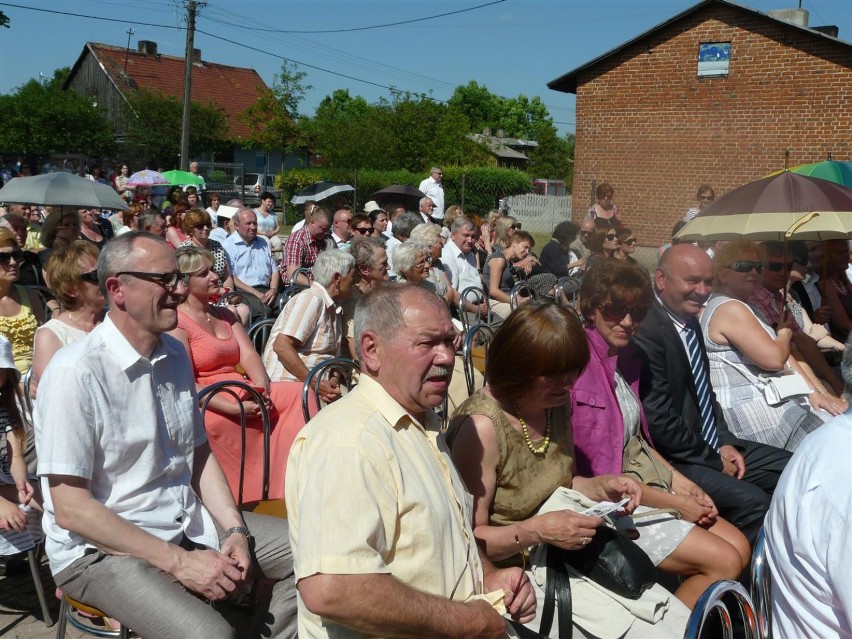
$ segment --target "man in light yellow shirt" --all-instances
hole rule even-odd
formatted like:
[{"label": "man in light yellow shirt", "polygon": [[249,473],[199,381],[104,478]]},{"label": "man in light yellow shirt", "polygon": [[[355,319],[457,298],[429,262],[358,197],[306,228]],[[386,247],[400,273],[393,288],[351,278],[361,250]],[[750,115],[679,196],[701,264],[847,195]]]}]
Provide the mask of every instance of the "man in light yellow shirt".
[{"label": "man in light yellow shirt", "polygon": [[299,635],[302,639],[378,636],[506,637],[505,611],[522,623],[534,617],[535,602],[529,582],[519,568],[498,570],[481,560],[472,530],[471,498],[452,464],[433,409],[445,398],[453,369],[455,331],[444,303],[428,290],[406,284],[389,284],[363,298],[355,313],[355,332],[362,373],[358,388],[327,407],[299,433],[291,451],[286,476],[286,497],[299,596]]}]

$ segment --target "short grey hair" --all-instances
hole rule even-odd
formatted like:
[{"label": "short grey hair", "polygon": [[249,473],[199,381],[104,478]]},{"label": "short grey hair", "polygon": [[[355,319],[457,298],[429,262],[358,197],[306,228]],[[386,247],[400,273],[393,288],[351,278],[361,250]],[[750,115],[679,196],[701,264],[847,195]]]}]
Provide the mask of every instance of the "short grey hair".
[{"label": "short grey hair", "polygon": [[415,241],[431,247],[434,244],[441,238],[441,229],[437,224],[423,223],[415,227],[411,232],[409,236],[409,240]]},{"label": "short grey hair", "polygon": [[452,225],[450,230],[452,235],[458,232],[475,228],[475,223],[469,218],[465,216],[460,216],[455,219]]},{"label": "short grey hair", "polygon": [[443,301],[426,288],[406,283],[394,282],[389,282],[365,295],[360,298],[356,306],[354,318],[354,325],[356,349],[359,359],[361,358],[361,338],[366,331],[372,332],[382,339],[391,341],[405,325],[402,297],[408,294],[417,295],[429,300],[439,312],[446,307]]},{"label": "short grey hair", "polygon": [[443,170],[442,168],[437,166],[433,166],[430,171],[430,175],[435,172],[443,172]]},{"label": "short grey hair", "polygon": [[400,215],[393,221],[392,233],[397,237],[403,240],[408,239],[411,232],[417,225],[423,223],[423,219],[419,213],[407,212]]},{"label": "short grey hair", "polygon": [[431,204],[435,204],[431,197],[427,196],[425,196],[419,200],[419,208],[423,209],[424,204],[428,201],[433,203]]},{"label": "short grey hair", "polygon": [[356,266],[366,266],[370,268],[376,266],[376,252],[380,249],[386,249],[385,243],[381,238],[373,237],[359,238],[351,243],[349,250],[354,258]]},{"label": "short grey hair", "polygon": [[328,287],[332,282],[335,274],[344,276],[355,266],[355,258],[347,251],[336,249],[330,249],[320,253],[312,269],[313,280],[324,287]]},{"label": "short grey hair", "polygon": [[134,245],[139,240],[144,240],[162,245],[171,248],[162,237],[138,230],[128,232],[110,239],[104,246],[99,255],[97,269],[101,291],[105,299],[109,299],[105,284],[107,279],[122,271],[130,271],[137,270],[136,263],[140,258],[138,252],[134,252]]},{"label": "short grey hair", "polygon": [[852,402],[852,333],[846,343],[846,348],[843,354],[841,365],[841,373],[845,386],[845,393],[847,401]]},{"label": "short grey hair", "polygon": [[393,259],[394,271],[400,277],[407,280],[406,273],[412,269],[419,255],[430,256],[430,250],[428,246],[409,239],[394,250]]}]

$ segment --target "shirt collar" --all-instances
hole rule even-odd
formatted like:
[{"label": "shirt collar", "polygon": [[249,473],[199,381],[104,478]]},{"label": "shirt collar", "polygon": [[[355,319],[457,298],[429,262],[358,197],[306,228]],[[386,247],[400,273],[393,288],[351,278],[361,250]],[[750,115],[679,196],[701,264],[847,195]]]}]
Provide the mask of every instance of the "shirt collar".
[{"label": "shirt collar", "polygon": [[655,291],[655,297],[657,301],[663,308],[678,331],[682,332],[688,329],[690,323],[693,318],[681,318],[671,312],[669,308],[665,305],[657,293]]},{"label": "shirt collar", "polygon": [[311,288],[318,292],[321,298],[326,309],[335,306],[335,302],[330,296],[326,288],[320,284],[315,281],[311,283]]},{"label": "shirt collar", "polygon": [[362,373],[360,377],[357,390],[365,394],[367,398],[388,423],[395,429],[399,429],[410,423],[422,431],[431,430],[440,430],[440,420],[434,412],[430,410],[426,412],[425,426],[405,409],[392,397],[388,393],[380,383],[367,375]]},{"label": "shirt collar", "polygon": [[106,314],[103,322],[93,330],[101,334],[101,336],[105,349],[109,351],[121,368],[126,371],[138,363],[143,362],[153,365],[166,356],[167,352],[161,337],[159,340],[150,358],[146,358],[133,347],[111,320],[110,312]]}]

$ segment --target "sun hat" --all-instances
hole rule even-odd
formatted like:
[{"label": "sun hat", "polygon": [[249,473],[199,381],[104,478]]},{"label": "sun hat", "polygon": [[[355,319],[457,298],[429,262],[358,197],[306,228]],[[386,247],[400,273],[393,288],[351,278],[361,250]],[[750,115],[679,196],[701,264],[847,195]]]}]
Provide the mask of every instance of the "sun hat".
[{"label": "sun hat", "polygon": [[16,384],[20,381],[20,372],[16,366],[14,360],[12,345],[10,341],[4,336],[0,334],[0,368],[9,369],[13,372],[13,376]]}]

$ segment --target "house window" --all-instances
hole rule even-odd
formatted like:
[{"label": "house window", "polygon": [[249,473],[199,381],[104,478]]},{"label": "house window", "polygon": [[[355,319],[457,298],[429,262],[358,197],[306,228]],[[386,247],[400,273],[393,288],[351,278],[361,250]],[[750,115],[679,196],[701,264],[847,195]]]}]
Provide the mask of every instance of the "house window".
[{"label": "house window", "polygon": [[731,44],[730,42],[711,42],[709,43],[700,43],[698,53],[697,78],[727,77],[729,65]]}]

